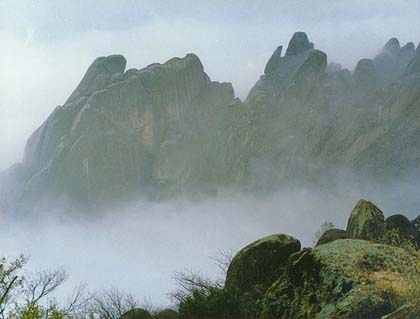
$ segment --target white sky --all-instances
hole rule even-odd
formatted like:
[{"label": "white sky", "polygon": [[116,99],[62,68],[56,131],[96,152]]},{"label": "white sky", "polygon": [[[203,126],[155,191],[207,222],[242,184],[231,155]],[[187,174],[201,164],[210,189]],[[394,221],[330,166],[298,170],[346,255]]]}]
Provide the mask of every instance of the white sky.
[{"label": "white sky", "polygon": [[21,159],[25,142],[31,132],[43,122],[55,106],[63,103],[80,80],[88,66],[95,57],[115,53],[123,53],[128,61],[128,67],[141,67],[154,62],[163,62],[174,56],[183,56],[189,52],[194,52],[200,57],[208,74],[215,80],[232,82],[239,97],[243,98],[261,74],[266,62],[276,47],[281,44],[286,45],[293,32],[300,30],[306,32],[317,47],[327,53],[330,61],[339,62],[351,69],[360,58],[373,56],[390,37],[398,37],[402,43],[413,40],[416,44],[420,38],[420,6],[418,0],[363,0],[321,1],[299,0],[216,0],[210,1],[188,0],[171,1],[153,0],[97,1],[87,0],[61,1],[19,0],[0,0],[0,150],[0,170]]}]

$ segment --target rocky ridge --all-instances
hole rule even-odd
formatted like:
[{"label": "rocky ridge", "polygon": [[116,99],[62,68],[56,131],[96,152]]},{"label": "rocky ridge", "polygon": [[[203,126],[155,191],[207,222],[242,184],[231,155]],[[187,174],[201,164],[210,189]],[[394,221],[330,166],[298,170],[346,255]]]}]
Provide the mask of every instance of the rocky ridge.
[{"label": "rocky ridge", "polygon": [[389,40],[375,58],[360,60],[353,72],[328,62],[326,53],[316,49],[304,32],[297,32],[292,37],[283,56],[283,46],[277,48],[267,63],[264,73],[243,102],[236,98],[231,84],[211,81],[197,56],[189,54],[182,58],[174,58],[163,64],[153,64],[141,69],[126,70],[126,60],[121,54],[98,58],[92,63],[79,85],[62,106],[58,106],[45,122],[30,137],[25,148],[23,161],[0,175],[0,207],[30,209],[36,206],[68,203],[73,206],[94,207],[141,197],[162,198],[182,193],[197,193],[214,194],[226,187],[237,187],[255,192],[267,192],[281,185],[325,181],[343,171],[383,181],[418,173],[420,166],[420,146],[418,140],[420,129],[420,49],[410,42],[401,47],[397,39]]}]

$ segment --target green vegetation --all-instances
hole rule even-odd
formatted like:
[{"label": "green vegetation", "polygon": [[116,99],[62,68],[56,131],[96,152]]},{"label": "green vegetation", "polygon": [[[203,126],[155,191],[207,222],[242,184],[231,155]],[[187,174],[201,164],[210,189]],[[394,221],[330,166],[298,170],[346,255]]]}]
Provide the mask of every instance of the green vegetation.
[{"label": "green vegetation", "polygon": [[182,300],[179,306],[179,317],[187,319],[188,318],[245,318],[252,317],[255,307],[254,303],[235,290],[231,290],[217,287],[211,287],[203,292],[198,290],[191,292],[193,293]]}]

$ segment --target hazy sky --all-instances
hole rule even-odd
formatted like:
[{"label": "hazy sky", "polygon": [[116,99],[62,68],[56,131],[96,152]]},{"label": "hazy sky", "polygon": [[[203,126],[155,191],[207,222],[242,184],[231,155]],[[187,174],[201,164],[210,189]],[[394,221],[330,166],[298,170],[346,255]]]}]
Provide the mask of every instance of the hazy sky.
[{"label": "hazy sky", "polygon": [[210,1],[188,0],[168,1],[154,0],[98,1],[84,0],[58,1],[0,0],[0,150],[0,170],[21,159],[25,141],[33,130],[42,123],[56,105],[63,103],[81,78],[90,62],[96,57],[113,53],[123,53],[127,58],[129,67],[141,67],[154,62],[163,62],[174,56],[183,56],[188,52],[194,52],[201,58],[208,74],[215,80],[232,82],[239,97],[244,97],[261,73],[267,60],[275,48],[280,44],[286,45],[293,32],[299,30],[306,31],[317,47],[328,53],[329,60],[339,62],[350,68],[361,58],[373,56],[390,37],[398,37],[402,43],[411,40],[417,43],[420,38],[420,8],[418,0],[344,0],[340,1],[278,0],[214,0]]}]

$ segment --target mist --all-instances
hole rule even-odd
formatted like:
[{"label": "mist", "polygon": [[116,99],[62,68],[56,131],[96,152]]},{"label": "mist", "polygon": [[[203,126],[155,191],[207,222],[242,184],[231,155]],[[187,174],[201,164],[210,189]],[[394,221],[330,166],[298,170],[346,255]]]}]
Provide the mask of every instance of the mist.
[{"label": "mist", "polygon": [[[64,267],[71,276],[67,286],[61,293],[63,297],[71,292],[70,287],[82,282],[87,284],[92,291],[113,287],[136,294],[141,299],[145,298],[160,306],[171,305],[166,295],[173,289],[175,284],[171,278],[175,271],[191,269],[211,278],[219,278],[221,273],[210,257],[221,251],[237,251],[249,243],[261,237],[275,233],[285,233],[300,239],[303,246],[311,246],[315,231],[323,222],[328,220],[340,227],[345,227],[347,216],[361,195],[354,193],[343,196],[304,189],[284,190],[269,197],[257,198],[231,193],[227,196],[197,201],[178,199],[161,203],[142,201],[117,210],[109,211],[103,216],[86,220],[87,211],[78,215],[73,212],[73,217],[64,217],[57,212],[45,212],[34,219],[12,221],[1,226],[1,236],[3,251],[8,256],[16,256],[22,253],[30,257],[29,269],[38,269]],[[86,217],[81,219],[83,213]]]},{"label": "mist", "polygon": [[151,301],[155,306],[174,306],[168,296],[176,284],[172,278],[174,272],[188,269],[214,279],[224,279],[223,275],[211,257],[217,255],[218,251],[235,252],[259,238],[276,233],[285,233],[299,239],[304,247],[313,247],[315,233],[324,222],[329,221],[339,228],[345,229],[350,212],[360,198],[369,199],[381,208],[386,216],[397,213],[403,213],[411,219],[419,214],[420,200],[417,196],[419,185],[412,181],[400,182],[393,185],[381,186],[371,183],[364,189],[359,189],[350,183],[344,183],[332,190],[308,188],[283,188],[268,196],[250,196],[227,189],[225,194],[196,201],[180,198],[162,202],[140,201],[126,205],[118,209],[102,211],[97,217],[89,212],[72,212],[63,216],[59,210],[40,212],[35,216],[23,219],[4,214],[0,226],[1,254],[11,258],[23,254],[30,257],[28,269],[33,270],[62,267],[70,273],[70,280],[57,294],[63,301],[79,283],[86,283],[91,291],[114,288],[135,294],[139,299]]}]

